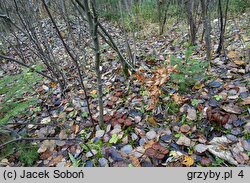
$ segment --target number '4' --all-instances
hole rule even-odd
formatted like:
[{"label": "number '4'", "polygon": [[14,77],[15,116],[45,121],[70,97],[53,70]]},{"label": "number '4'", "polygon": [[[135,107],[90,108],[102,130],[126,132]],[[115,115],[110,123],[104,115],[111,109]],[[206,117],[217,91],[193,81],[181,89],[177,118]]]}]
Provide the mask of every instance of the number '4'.
[{"label": "number '4'", "polygon": [[241,170],[238,175],[239,176],[242,178],[244,177],[243,170]]}]

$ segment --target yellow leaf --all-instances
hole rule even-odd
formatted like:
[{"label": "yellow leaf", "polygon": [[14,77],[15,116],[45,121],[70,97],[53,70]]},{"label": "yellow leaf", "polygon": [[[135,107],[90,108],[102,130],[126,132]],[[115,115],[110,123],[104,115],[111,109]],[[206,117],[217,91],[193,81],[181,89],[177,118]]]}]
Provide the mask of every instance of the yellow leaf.
[{"label": "yellow leaf", "polygon": [[137,160],[139,159],[133,156],[130,157],[130,158],[133,166],[136,167],[141,167],[140,162],[141,161]]},{"label": "yellow leaf", "polygon": [[147,115],[147,121],[154,127],[158,126],[157,125],[156,121],[154,117],[148,117]]},{"label": "yellow leaf", "polygon": [[196,83],[198,84],[195,84],[194,89],[198,90],[204,87],[204,84],[200,83]]},{"label": "yellow leaf", "polygon": [[230,59],[237,58],[237,53],[234,51],[230,51],[228,54],[228,56]]},{"label": "yellow leaf", "polygon": [[173,94],[172,97],[174,101],[178,104],[181,104],[183,102],[183,98],[178,94]]},{"label": "yellow leaf", "polygon": [[236,60],[233,62],[237,65],[241,65],[239,66],[244,65],[247,63],[241,60]]},{"label": "yellow leaf", "polygon": [[92,95],[96,95],[97,94],[97,90],[93,90],[89,93]]},{"label": "yellow leaf", "polygon": [[182,160],[182,164],[188,167],[192,166],[194,164],[194,160],[193,157],[189,156],[185,156],[183,162]]},{"label": "yellow leaf", "polygon": [[79,125],[76,125],[75,128],[75,132],[73,133],[77,134],[79,131]]},{"label": "yellow leaf", "polygon": [[155,142],[154,140],[150,140],[149,142],[145,143],[144,148],[145,149],[151,148],[152,146]]},{"label": "yellow leaf", "polygon": [[51,82],[50,85],[52,88],[56,88],[57,87],[57,83],[53,82]]}]

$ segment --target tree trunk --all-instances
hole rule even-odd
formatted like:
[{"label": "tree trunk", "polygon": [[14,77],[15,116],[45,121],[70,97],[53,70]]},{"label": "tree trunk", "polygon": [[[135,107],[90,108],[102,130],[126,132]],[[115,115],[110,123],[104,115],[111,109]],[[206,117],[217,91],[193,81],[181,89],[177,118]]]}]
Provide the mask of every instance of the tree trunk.
[{"label": "tree trunk", "polygon": [[196,43],[195,44],[196,40],[196,27],[195,22],[193,17],[192,8],[192,1],[190,0],[186,0],[184,3],[184,4],[186,11],[189,25],[190,29],[189,28],[190,33],[190,37],[191,45],[195,45]]},{"label": "tree trunk", "polygon": [[209,5],[210,7],[209,2],[210,4],[209,0],[205,1],[207,0],[201,0],[202,15],[203,19],[203,26],[205,35],[206,47],[206,56],[208,61],[212,60],[211,59],[211,39],[210,35],[211,33],[210,18]]}]

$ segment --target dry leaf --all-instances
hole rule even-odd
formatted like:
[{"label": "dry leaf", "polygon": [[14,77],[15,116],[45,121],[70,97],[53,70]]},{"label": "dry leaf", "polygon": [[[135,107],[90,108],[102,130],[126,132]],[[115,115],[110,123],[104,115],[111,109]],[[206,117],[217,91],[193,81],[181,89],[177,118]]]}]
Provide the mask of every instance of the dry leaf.
[{"label": "dry leaf", "polygon": [[60,163],[63,158],[63,155],[60,155],[50,161],[49,166],[52,167],[50,166],[55,166],[59,163]]},{"label": "dry leaf", "polygon": [[55,140],[44,140],[42,143],[42,144],[38,150],[38,154],[39,153],[45,152],[48,148],[49,151],[53,151],[56,145]]},{"label": "dry leaf", "polygon": [[173,94],[172,97],[175,102],[175,103],[180,104],[183,102],[183,99],[179,94],[175,93],[177,94]]},{"label": "dry leaf", "polygon": [[145,144],[144,147],[146,149],[151,148],[154,143],[155,143],[154,140],[151,140]]},{"label": "dry leaf", "polygon": [[190,146],[191,142],[191,140],[185,136],[181,136],[176,143],[179,145]]},{"label": "dry leaf", "polygon": [[66,131],[65,130],[61,130],[60,135],[59,133],[59,138],[62,139],[66,139],[67,137]]},{"label": "dry leaf", "polygon": [[147,121],[154,127],[158,126],[157,125],[156,120],[154,117],[148,117],[147,115]]},{"label": "dry leaf", "polygon": [[229,113],[237,114],[241,114],[241,109],[236,105],[225,105],[220,107],[222,108],[222,109]]},{"label": "dry leaf", "polygon": [[220,158],[225,160],[234,165],[238,165],[237,161],[233,158],[230,147],[226,147],[229,145],[230,141],[224,136],[221,137],[215,137],[208,143],[212,145],[208,145],[207,147],[209,152],[210,152],[216,156]]},{"label": "dry leaf", "polygon": [[97,90],[93,90],[89,93],[92,95],[96,95],[97,94]]},{"label": "dry leaf", "polygon": [[56,88],[57,87],[57,83],[53,82],[51,82],[50,85],[52,88]]},{"label": "dry leaf", "polygon": [[182,164],[188,167],[192,166],[194,164],[194,160],[193,157],[189,156],[185,156],[183,162],[182,160]]},{"label": "dry leaf", "polygon": [[247,97],[246,99],[245,97],[241,103],[241,105],[250,105],[250,97]]},{"label": "dry leaf", "polygon": [[75,132],[73,133],[77,134],[79,131],[79,125],[75,125]]},{"label": "dry leaf", "polygon": [[247,65],[245,64],[247,63],[241,60],[234,60],[234,63],[237,65],[241,65],[239,66],[243,65]]},{"label": "dry leaf", "polygon": [[139,159],[134,156],[131,156],[130,159],[132,163],[133,166],[136,167],[141,167],[140,162],[141,161],[137,160]]},{"label": "dry leaf", "polygon": [[228,56],[230,59],[233,59],[238,57],[236,52],[234,51],[229,51]]}]

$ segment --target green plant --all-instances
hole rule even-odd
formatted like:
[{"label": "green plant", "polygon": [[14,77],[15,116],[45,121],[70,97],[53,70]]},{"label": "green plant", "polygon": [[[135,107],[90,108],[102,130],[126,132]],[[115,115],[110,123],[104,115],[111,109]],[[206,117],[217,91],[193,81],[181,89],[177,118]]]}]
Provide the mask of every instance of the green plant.
[{"label": "green plant", "polygon": [[214,95],[215,100],[220,101],[223,97],[224,96],[218,95]]},{"label": "green plant", "polygon": [[35,145],[22,143],[19,147],[19,149],[20,155],[19,160],[27,166],[31,166],[35,163],[34,162],[38,160],[39,155],[37,151],[38,149],[37,145],[36,147]]},{"label": "green plant", "polygon": [[216,161],[211,164],[216,167],[221,166],[224,162],[224,160],[220,158],[216,157],[215,160]]},{"label": "green plant", "polygon": [[[92,150],[96,150],[97,152],[95,155],[96,157],[101,158],[103,157],[102,152],[103,142],[100,140],[93,142],[93,139],[87,142],[89,143],[87,143],[88,147]],[[90,150],[83,144],[81,144],[81,147],[87,152]]]},{"label": "green plant", "polygon": [[28,109],[30,105],[34,105],[37,103],[37,99],[35,97],[31,97],[27,94],[29,94],[33,91],[32,89],[39,80],[41,80],[41,77],[37,74],[33,72],[28,69],[25,69],[19,74],[12,76],[6,76],[0,79],[0,93],[3,97],[0,107],[0,124],[5,124],[10,118],[14,117]]},{"label": "green plant", "polygon": [[81,162],[81,158],[80,160],[75,159],[73,155],[70,153],[68,153],[70,159],[73,164],[72,166],[75,167],[79,167]]},{"label": "green plant", "polygon": [[205,72],[208,67],[209,63],[204,61],[200,61],[195,59],[191,59],[190,57],[192,53],[192,49],[188,48],[185,53],[185,60],[171,56],[171,65],[177,65],[177,67],[178,73],[172,73],[171,76],[170,80],[172,83],[177,84],[179,91],[181,94],[186,93],[195,85],[195,83],[199,81],[208,79],[208,77]]},{"label": "green plant", "polygon": [[199,100],[195,99],[193,99],[191,103],[192,105],[192,106],[196,107],[199,103]]},{"label": "green plant", "polygon": [[114,144],[116,144],[118,142],[119,138],[117,134],[113,134],[110,140],[109,139],[109,143]]},{"label": "green plant", "polygon": [[175,138],[179,138],[183,136],[183,134],[181,133],[177,133],[176,135],[175,133]]},{"label": "green plant", "polygon": [[233,0],[235,1],[231,1],[229,5],[229,11],[233,12],[234,13],[241,13],[246,11],[248,7],[249,9],[250,7],[250,1],[248,0]]},{"label": "green plant", "polygon": [[177,103],[173,101],[170,101],[166,104],[168,109],[167,112],[168,110],[168,114],[172,115],[178,113],[179,111],[179,107]]}]

